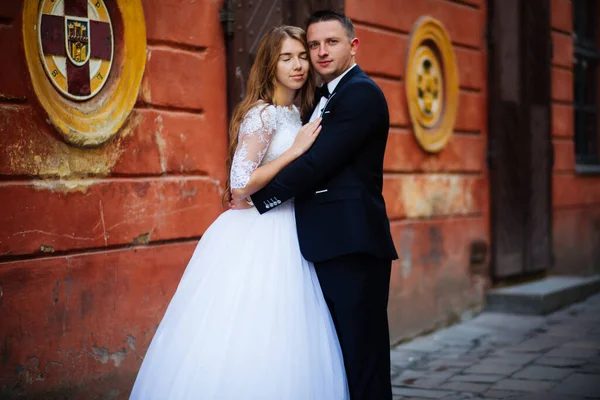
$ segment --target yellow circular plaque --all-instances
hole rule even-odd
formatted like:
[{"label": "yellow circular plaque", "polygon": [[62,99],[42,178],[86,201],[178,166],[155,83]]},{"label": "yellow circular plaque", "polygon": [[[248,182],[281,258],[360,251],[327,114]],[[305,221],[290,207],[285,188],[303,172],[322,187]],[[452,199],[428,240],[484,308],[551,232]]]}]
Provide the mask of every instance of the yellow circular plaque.
[{"label": "yellow circular plaque", "polygon": [[409,113],[415,136],[421,147],[427,152],[438,152],[442,150],[452,135],[458,107],[458,95],[459,89],[457,67],[452,45],[448,34],[441,22],[430,17],[421,17],[414,26],[410,35],[406,61],[405,84]]},{"label": "yellow circular plaque", "polygon": [[115,135],[128,117],[137,99],[146,63],[146,30],[141,0],[25,0],[23,11],[23,39],[27,63],[34,91],[41,105],[47,113],[52,124],[63,136],[67,142],[79,146],[96,146],[105,142]]}]

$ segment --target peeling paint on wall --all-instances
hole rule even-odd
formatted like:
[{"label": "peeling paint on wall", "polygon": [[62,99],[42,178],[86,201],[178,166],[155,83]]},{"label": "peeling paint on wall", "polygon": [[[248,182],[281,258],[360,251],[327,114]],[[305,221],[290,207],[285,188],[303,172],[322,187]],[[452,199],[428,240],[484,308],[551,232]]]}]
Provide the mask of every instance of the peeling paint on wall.
[{"label": "peeling paint on wall", "polygon": [[136,340],[134,336],[130,334],[127,335],[127,340],[128,346],[129,346],[131,350],[136,351],[136,349],[135,344]]},{"label": "peeling paint on wall", "polygon": [[72,181],[61,180],[57,181],[32,181],[33,187],[37,190],[44,190],[57,193],[75,193],[73,192],[87,193],[89,187],[96,183],[92,180],[74,180]]},{"label": "peeling paint on wall", "polygon": [[145,245],[149,243],[151,239],[151,233],[148,232],[148,233],[141,234],[135,238],[133,239],[132,243],[135,245],[141,245],[141,244]]},{"label": "peeling paint on wall", "polygon": [[111,353],[104,347],[100,348],[96,346],[92,346],[92,354],[97,361],[105,365],[109,360],[113,361],[115,366],[118,367],[125,358],[128,351],[124,348],[120,351]]},{"label": "peeling paint on wall", "polygon": [[42,244],[40,247],[40,251],[42,251],[44,253],[54,253],[55,250],[54,249],[52,246],[47,246],[49,245]]},{"label": "peeling paint on wall", "polygon": [[400,239],[400,252],[399,257],[402,270],[402,277],[405,279],[411,275],[413,265],[412,254],[412,248],[414,236],[413,229],[407,228],[403,234]]},{"label": "peeling paint on wall", "polygon": [[38,176],[42,178],[55,177],[64,178],[68,177],[72,178],[92,176],[104,176],[109,174],[112,168],[123,153],[122,142],[141,121],[141,116],[134,111],[117,136],[110,142],[100,147],[84,149],[70,145],[48,134],[37,124],[32,110],[26,107],[2,106],[1,110],[3,116],[1,125],[13,127],[17,130],[11,134],[11,140],[4,142],[0,152],[0,157],[7,160],[2,162],[13,174]]},{"label": "peeling paint on wall", "polygon": [[155,121],[157,128],[154,133],[159,154],[160,158],[160,162],[161,168],[163,173],[167,171],[166,150],[166,143],[162,135],[162,132],[164,128],[163,117],[160,115],[155,118]]},{"label": "peeling paint on wall", "polygon": [[441,230],[437,226],[432,226],[428,228],[429,232],[429,238],[430,248],[427,254],[420,259],[420,264],[431,264],[438,267],[441,263],[444,256],[443,245],[443,238]]},{"label": "peeling paint on wall", "polygon": [[441,174],[429,175],[425,179],[412,176],[402,180],[402,187],[401,191],[403,204],[408,218],[430,217],[436,215],[466,214],[472,209],[474,200],[472,196],[474,181],[466,180],[457,175]]}]

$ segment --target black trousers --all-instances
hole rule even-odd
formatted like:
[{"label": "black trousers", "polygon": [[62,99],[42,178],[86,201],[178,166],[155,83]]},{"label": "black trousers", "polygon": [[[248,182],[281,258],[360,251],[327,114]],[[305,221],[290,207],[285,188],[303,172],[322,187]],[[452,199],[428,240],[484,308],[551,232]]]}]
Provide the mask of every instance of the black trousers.
[{"label": "black trousers", "polygon": [[379,259],[367,254],[353,254],[314,264],[323,293],[330,310],[337,332],[343,354],[351,400],[392,400],[390,374],[390,354],[387,309],[391,268],[391,261]]}]

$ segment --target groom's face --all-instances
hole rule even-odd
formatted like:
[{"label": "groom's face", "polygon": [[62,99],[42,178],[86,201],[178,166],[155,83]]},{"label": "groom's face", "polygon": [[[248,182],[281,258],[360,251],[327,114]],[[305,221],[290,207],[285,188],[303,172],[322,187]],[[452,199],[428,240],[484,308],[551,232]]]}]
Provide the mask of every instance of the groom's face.
[{"label": "groom's face", "polygon": [[339,21],[335,20],[312,23],[307,30],[307,39],[310,52],[311,62],[316,71],[325,82],[329,82],[340,75],[354,63],[354,58],[358,45],[358,39],[349,37],[347,31]]}]

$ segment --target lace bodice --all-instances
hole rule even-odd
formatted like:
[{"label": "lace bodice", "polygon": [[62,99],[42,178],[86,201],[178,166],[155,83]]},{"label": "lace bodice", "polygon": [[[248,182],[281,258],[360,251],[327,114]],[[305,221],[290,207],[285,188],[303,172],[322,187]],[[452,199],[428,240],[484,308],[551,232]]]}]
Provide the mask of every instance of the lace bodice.
[{"label": "lace bodice", "polygon": [[240,126],[238,135],[239,141],[232,163],[230,178],[232,190],[242,188],[248,184],[250,177],[256,168],[273,160],[290,148],[298,132],[302,125],[298,109],[294,105],[292,109],[270,105],[264,103],[253,107],[246,115]]}]

